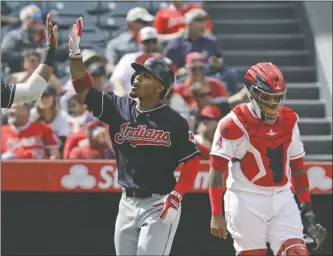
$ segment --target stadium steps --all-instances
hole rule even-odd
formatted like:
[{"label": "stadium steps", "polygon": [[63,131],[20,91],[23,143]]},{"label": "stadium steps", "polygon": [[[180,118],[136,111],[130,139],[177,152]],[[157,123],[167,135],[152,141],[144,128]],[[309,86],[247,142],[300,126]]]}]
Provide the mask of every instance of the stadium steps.
[{"label": "stadium steps", "polygon": [[314,53],[311,45],[313,40],[306,32],[307,22],[301,14],[302,3],[289,1],[281,2],[230,2],[214,2],[206,1],[204,6],[211,18],[214,27],[213,31],[220,43],[223,53],[226,65],[233,67],[238,71],[239,82],[242,86],[244,74],[250,66],[261,61],[270,61],[280,66],[285,77],[288,88],[285,104],[295,110],[299,116],[299,126],[303,139],[307,160],[322,161],[332,161],[332,120],[326,116],[326,102],[320,98],[320,86],[317,82],[317,73]]}]

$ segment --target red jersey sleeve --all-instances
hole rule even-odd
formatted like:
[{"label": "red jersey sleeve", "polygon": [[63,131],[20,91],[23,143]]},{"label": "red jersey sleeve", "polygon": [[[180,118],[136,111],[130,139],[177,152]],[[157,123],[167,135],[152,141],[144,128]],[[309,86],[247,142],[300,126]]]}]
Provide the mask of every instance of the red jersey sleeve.
[{"label": "red jersey sleeve", "polygon": [[43,134],[43,138],[44,144],[46,148],[59,147],[59,140],[56,135],[53,131],[49,125],[44,123],[43,126],[43,130],[44,130]]},{"label": "red jersey sleeve", "polygon": [[164,17],[165,9],[164,7],[163,9],[159,10],[156,15],[153,24],[153,28],[154,26],[157,30],[159,34],[166,34],[166,29],[167,21]]}]

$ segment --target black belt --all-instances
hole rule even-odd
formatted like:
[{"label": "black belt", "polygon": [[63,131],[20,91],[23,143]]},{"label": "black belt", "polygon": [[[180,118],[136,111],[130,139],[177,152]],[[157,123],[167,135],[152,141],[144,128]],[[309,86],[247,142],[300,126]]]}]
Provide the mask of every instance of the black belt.
[{"label": "black belt", "polygon": [[135,198],[141,198],[139,199],[149,198],[158,195],[165,195],[161,193],[153,193],[146,191],[138,190],[124,189],[123,191],[126,197]]}]

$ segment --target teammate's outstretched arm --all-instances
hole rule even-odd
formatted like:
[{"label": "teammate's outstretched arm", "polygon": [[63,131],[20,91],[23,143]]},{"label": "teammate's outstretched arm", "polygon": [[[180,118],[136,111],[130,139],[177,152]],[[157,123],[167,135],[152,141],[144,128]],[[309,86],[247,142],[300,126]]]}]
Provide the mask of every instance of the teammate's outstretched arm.
[{"label": "teammate's outstretched arm", "polygon": [[85,99],[88,93],[89,88],[93,87],[93,83],[92,79],[90,75],[87,71],[83,63],[82,59],[82,55],[80,47],[80,41],[82,34],[83,24],[83,20],[81,16],[73,26],[70,36],[69,44],[70,70],[71,77],[73,84],[75,90],[81,103],[85,103]]},{"label": "teammate's outstretched arm", "polygon": [[1,85],[2,99],[1,106],[3,108],[10,108],[13,103],[17,103],[34,100],[39,97],[43,92],[46,87],[51,76],[52,75],[56,48],[58,47],[58,43],[56,35],[58,29],[57,25],[53,26],[52,21],[52,17],[49,12],[46,19],[46,48],[41,59],[41,63],[34,72],[31,76],[26,83],[21,83],[14,85],[8,85],[2,82]]}]

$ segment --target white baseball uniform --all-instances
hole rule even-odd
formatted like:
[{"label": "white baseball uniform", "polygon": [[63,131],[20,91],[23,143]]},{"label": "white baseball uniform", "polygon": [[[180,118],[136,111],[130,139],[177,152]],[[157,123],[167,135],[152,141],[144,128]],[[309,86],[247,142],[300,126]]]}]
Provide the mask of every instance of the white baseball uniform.
[{"label": "white baseball uniform", "polygon": [[230,160],[227,182],[227,191],[224,196],[225,217],[227,224],[227,228],[234,240],[234,246],[237,254],[246,250],[265,249],[268,241],[275,255],[283,242],[292,238],[303,239],[303,226],[301,220],[300,213],[293,195],[290,182],[291,172],[289,165],[290,160],[299,158],[305,155],[297,123],[298,117],[292,110],[284,107],[275,123],[270,125],[260,121],[251,110],[249,104],[241,104],[219,122],[214,138],[211,154]]}]

